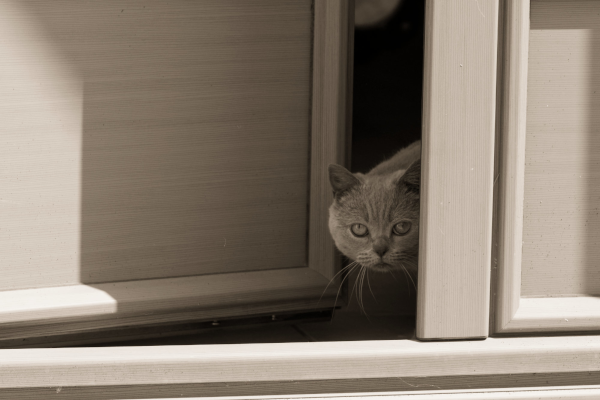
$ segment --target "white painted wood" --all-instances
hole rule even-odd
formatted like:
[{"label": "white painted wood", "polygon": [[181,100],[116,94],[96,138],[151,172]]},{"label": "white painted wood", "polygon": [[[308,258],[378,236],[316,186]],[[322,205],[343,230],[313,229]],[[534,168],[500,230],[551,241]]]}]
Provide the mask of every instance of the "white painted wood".
[{"label": "white painted wood", "polygon": [[165,1],[114,0],[97,2],[27,0],[0,3],[1,69],[0,112],[2,116],[0,162],[2,181],[0,216],[1,290],[105,282],[304,266],[307,262],[307,208],[309,157],[312,1],[247,0]]},{"label": "white painted wood", "polygon": [[[484,341],[467,341],[424,343],[412,341],[383,341],[186,346],[46,349],[1,350],[0,387],[3,395],[50,394],[60,393],[64,396],[80,396],[123,398],[179,397],[196,392],[189,397],[210,395],[231,396],[243,389],[247,391],[236,395],[254,396],[305,394],[385,392],[396,385],[396,391],[413,392],[417,390],[447,390],[448,381],[455,384],[453,390],[473,389],[473,385],[489,385],[480,390],[507,387],[501,385],[514,383],[511,392],[553,378],[552,386],[570,376],[579,377],[570,381],[570,385],[581,385],[577,381],[592,382],[600,372],[600,337],[592,336],[488,339]],[[376,389],[369,388],[369,382],[378,382],[382,385]]]},{"label": "white painted wood", "polygon": [[225,318],[234,316],[309,309],[317,307],[324,308],[333,307],[337,289],[336,284],[323,291],[329,280],[309,268],[289,269],[145,280],[87,285],[76,285],[0,292],[0,346],[15,345],[14,339],[25,337],[36,337],[97,329],[105,329],[144,324],[157,324],[178,321],[199,321]]},{"label": "white painted wood", "polygon": [[600,124],[600,1],[532,1],[529,64],[525,182],[524,205],[522,279],[521,292],[522,296],[561,295],[600,295],[600,141],[598,135]]},{"label": "white painted wood", "polygon": [[597,232],[600,223],[595,208],[600,207],[595,160],[600,148],[593,143],[598,119],[595,104],[600,96],[594,93],[597,83],[595,63],[600,60],[596,51],[600,42],[596,35],[600,28],[600,3],[583,1],[535,1],[531,3],[531,31],[527,30],[529,11],[523,2],[513,1],[507,4],[507,15],[504,84],[504,123],[502,133],[501,184],[499,204],[499,238],[495,332],[500,333],[579,331],[600,331],[598,285],[600,274],[595,266],[598,257]]},{"label": "white painted wood", "polygon": [[[392,400],[396,399],[401,400],[527,400],[531,399],[536,400],[566,400],[589,399],[598,399],[600,396],[600,389],[594,388],[582,389],[533,390],[521,391],[499,391],[468,393],[470,392],[448,393],[424,394],[419,393],[407,394],[378,394],[362,395],[354,396],[354,395],[319,397],[309,397],[316,400],[320,399],[353,400],[363,399],[366,400]],[[291,399],[300,397],[277,397],[281,399]],[[309,398],[308,396],[304,397],[301,398]]]},{"label": "white painted wood", "polygon": [[28,0],[0,3],[1,50],[12,56],[0,60],[0,108],[6,117],[0,131],[4,143],[0,150],[0,255],[0,299],[0,346],[24,337],[39,337],[120,327],[328,308],[333,306],[337,283],[327,286],[338,265],[328,231],[326,213],[331,201],[326,169],[329,162],[345,163],[350,116],[353,1],[312,1],[235,0],[198,2],[117,0],[94,2]]},{"label": "white painted wood", "polygon": [[353,0],[315,0],[313,64],[312,77],[313,81],[311,126],[310,191],[310,199],[308,261],[309,266],[331,279],[340,267],[334,244],[328,229],[328,210],[333,198],[327,170],[328,164],[346,165],[349,160],[348,153],[350,143],[352,123],[351,114],[352,96]]},{"label": "white painted wood", "polygon": [[501,82],[503,100],[502,104],[501,139],[501,158],[498,179],[499,188],[497,237],[498,241],[494,247],[496,280],[495,303],[495,326],[500,327],[505,326],[513,317],[518,310],[521,291],[521,266],[523,223],[523,207],[527,97],[528,49],[529,43],[529,1],[511,0],[504,3],[504,31],[503,66],[503,76]]},{"label": "white painted wood", "polygon": [[555,297],[521,298],[519,309],[502,331],[503,333],[530,332],[581,331],[600,330],[600,297]]},{"label": "white painted wood", "polygon": [[[260,398],[269,399],[302,399],[325,400],[329,399],[342,400],[357,400],[361,399],[368,400],[454,400],[525,400],[529,399],[542,400],[566,400],[589,399],[596,399],[600,397],[600,389],[596,388],[585,388],[583,389],[563,389],[543,390],[539,389],[512,391],[498,391],[492,390],[484,392],[478,391],[470,391],[427,393],[420,392],[408,394],[395,393],[361,394],[337,394],[326,396],[303,395],[295,396],[266,396]],[[234,397],[203,397],[204,400],[226,400],[259,399],[255,396],[238,396]]]},{"label": "white painted wood", "polygon": [[493,174],[494,159],[496,75],[498,12],[498,1],[431,0],[426,4],[423,124],[422,185],[417,334],[421,340],[484,337],[488,336]]}]

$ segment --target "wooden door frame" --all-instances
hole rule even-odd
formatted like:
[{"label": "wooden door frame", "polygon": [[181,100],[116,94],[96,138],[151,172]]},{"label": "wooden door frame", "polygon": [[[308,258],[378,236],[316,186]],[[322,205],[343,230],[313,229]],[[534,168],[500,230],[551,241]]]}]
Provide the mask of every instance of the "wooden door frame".
[{"label": "wooden door frame", "polygon": [[345,165],[348,159],[351,131],[351,96],[353,32],[353,2],[345,0],[316,0],[313,5],[312,112],[309,126],[311,138],[310,171],[308,198],[308,244],[306,265],[293,268],[129,281],[95,284],[83,284],[0,292],[0,347],[21,347],[78,343],[73,335],[81,332],[99,332],[95,337],[85,336],[87,340],[101,340],[104,331],[134,326],[157,326],[179,322],[201,321],[259,315],[266,315],[322,309],[332,309],[338,301],[339,280],[331,282],[341,264],[328,230],[328,209],[333,199],[327,172],[329,163]]},{"label": "wooden door frame", "polygon": [[527,114],[527,94],[529,42],[530,1],[508,0],[506,4],[506,14],[504,30],[504,54],[502,87],[503,93],[500,135],[501,146],[500,151],[498,213],[497,227],[498,243],[494,300],[495,312],[493,331],[497,334],[511,334],[525,332],[564,332],[600,330],[600,298],[590,296],[521,298],[521,268],[522,256],[526,126]]},{"label": "wooden door frame", "polygon": [[109,398],[168,398],[216,396],[240,396],[256,398],[337,394],[412,394],[501,390],[548,389],[598,386],[600,375],[600,336],[577,336],[572,337],[520,338],[492,338],[481,341],[421,342],[407,340],[383,341],[254,344],[42,349],[13,349],[0,351],[0,396],[8,398],[43,398],[58,394],[66,398],[104,399]]},{"label": "wooden door frame", "polygon": [[423,135],[418,299],[417,304],[417,337],[422,340],[483,338],[488,337],[490,272],[492,226],[497,54],[497,44],[499,11],[498,0],[473,1],[455,0],[429,0],[426,6],[423,99]]},{"label": "wooden door frame", "polygon": [[[45,397],[58,394],[66,398],[159,398],[189,396],[237,396],[259,398],[306,398],[315,396],[365,398],[383,395],[390,398],[413,398],[416,393],[419,399],[500,399],[553,398],[557,393],[583,399],[598,396],[600,373],[600,336],[577,336],[573,337],[499,338],[471,341],[421,342],[406,340],[302,343],[82,348],[0,350],[0,397],[15,398]],[[317,0],[315,11],[322,7],[345,7],[345,0]],[[468,291],[474,285],[480,299],[483,281],[463,281],[458,290]],[[472,238],[463,230],[445,240],[461,243]],[[486,320],[486,316],[476,315],[476,329]],[[487,220],[476,220],[483,231],[487,229]],[[476,196],[483,198],[489,190],[490,183]],[[339,95],[335,95],[337,107],[343,107]],[[433,278],[426,278],[421,284],[427,287]],[[459,306],[461,302],[451,301],[450,308]],[[427,238],[431,237],[434,227],[430,225]],[[335,157],[341,157],[342,151],[338,149]],[[462,264],[453,264],[451,272]],[[469,322],[463,319],[451,323]],[[437,277],[437,284],[444,277]],[[431,150],[425,156],[434,154]]]}]

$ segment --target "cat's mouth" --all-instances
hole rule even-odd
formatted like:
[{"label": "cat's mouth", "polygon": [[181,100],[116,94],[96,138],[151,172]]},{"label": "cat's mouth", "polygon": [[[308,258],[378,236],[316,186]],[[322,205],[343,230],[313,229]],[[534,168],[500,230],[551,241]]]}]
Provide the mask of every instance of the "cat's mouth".
[{"label": "cat's mouth", "polygon": [[369,267],[373,270],[383,272],[387,272],[394,268],[393,267],[393,266],[389,264],[382,262],[380,263],[378,263],[371,266]]}]

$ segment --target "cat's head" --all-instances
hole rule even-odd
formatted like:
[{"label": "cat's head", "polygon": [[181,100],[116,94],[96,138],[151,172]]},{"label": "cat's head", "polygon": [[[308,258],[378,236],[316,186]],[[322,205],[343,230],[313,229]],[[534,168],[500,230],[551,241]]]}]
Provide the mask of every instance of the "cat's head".
[{"label": "cat's head", "polygon": [[385,175],[364,175],[359,173],[353,174],[340,165],[329,165],[329,178],[334,194],[334,200],[329,210],[329,229],[337,247],[345,256],[372,270],[385,271],[405,268],[416,272],[417,267],[419,227],[420,191],[420,160],[416,160],[408,169]]}]

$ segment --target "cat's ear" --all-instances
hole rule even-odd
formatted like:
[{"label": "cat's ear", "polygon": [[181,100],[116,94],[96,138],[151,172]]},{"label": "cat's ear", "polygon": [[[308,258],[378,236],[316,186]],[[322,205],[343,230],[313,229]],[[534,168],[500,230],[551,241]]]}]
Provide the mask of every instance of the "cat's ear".
[{"label": "cat's ear", "polygon": [[407,187],[409,191],[420,195],[421,172],[421,161],[422,160],[418,159],[410,165],[403,175],[399,178],[399,184],[402,184]]},{"label": "cat's ear", "polygon": [[345,193],[354,187],[361,184],[361,181],[353,174],[349,171],[343,167],[335,164],[330,164],[328,168],[329,176],[330,183],[333,190],[334,196],[337,199]]}]

